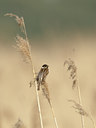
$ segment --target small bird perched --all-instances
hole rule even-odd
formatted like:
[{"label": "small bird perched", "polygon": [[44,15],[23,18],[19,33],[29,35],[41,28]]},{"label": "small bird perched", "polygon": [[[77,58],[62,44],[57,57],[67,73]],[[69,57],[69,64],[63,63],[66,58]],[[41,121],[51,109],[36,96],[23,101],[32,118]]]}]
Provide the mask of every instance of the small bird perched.
[{"label": "small bird perched", "polygon": [[46,64],[44,64],[41,68],[36,78],[38,87],[37,90],[40,90],[40,85],[44,84],[43,83],[43,81],[44,83],[47,75],[48,75],[49,71],[48,67],[50,67]]}]

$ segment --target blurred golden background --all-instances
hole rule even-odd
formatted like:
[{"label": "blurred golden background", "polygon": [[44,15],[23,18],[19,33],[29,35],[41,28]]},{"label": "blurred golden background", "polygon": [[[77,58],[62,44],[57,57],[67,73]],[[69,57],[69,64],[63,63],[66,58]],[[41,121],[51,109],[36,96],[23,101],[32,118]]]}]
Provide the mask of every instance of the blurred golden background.
[{"label": "blurred golden background", "polygon": [[[33,85],[30,89],[29,84],[32,79],[33,81],[31,68],[29,64],[25,64],[22,58],[13,46],[16,46],[15,38],[17,34],[21,34],[19,28],[14,19],[8,17],[4,17],[4,14],[11,12],[24,17],[29,40],[31,45],[33,63],[35,67],[37,74],[43,64],[45,63],[49,64],[50,72],[48,76],[47,81],[49,88],[51,98],[55,112],[59,128],[77,128],[81,128],[81,120],[80,116],[72,106],[73,104],[67,101],[68,99],[72,99],[78,102],[77,90],[72,90],[72,82],[69,78],[69,74],[64,66],[64,61],[69,58],[75,61],[77,68],[77,74],[79,82],[83,104],[84,109],[88,112],[92,113],[94,120],[96,120],[96,82],[95,75],[96,77],[96,38],[95,34],[96,30],[96,7],[95,9],[96,1],[94,0],[72,0],[74,1],[68,0],[40,0],[42,1],[29,0],[25,1],[25,0],[20,1],[18,0],[1,0],[0,3],[0,128],[12,128],[19,118],[23,123],[25,128],[39,128],[40,124],[35,92],[35,88]],[[50,127],[55,128],[50,107],[46,99],[40,91],[40,100],[42,113],[43,117],[44,127],[48,128]],[[85,119],[85,127],[89,128],[94,126],[88,117],[84,117]]]}]

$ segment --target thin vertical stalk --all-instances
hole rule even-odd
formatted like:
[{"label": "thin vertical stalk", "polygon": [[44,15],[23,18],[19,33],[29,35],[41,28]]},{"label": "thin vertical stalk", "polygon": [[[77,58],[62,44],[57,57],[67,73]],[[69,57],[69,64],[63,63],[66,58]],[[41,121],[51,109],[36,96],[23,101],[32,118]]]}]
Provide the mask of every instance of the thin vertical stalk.
[{"label": "thin vertical stalk", "polygon": [[26,28],[25,24],[24,19],[25,18],[21,17],[23,21],[23,25],[25,37],[28,42],[27,31],[26,33]]},{"label": "thin vertical stalk", "polygon": [[53,110],[51,99],[50,102],[50,104],[53,117],[55,124],[56,128],[58,128],[57,120],[54,112],[54,108]]},{"label": "thin vertical stalk", "polygon": [[[31,64],[33,77],[35,81],[35,85],[36,96],[38,108],[39,113],[40,121],[41,128],[44,128],[43,123],[41,110],[40,101],[38,92],[37,87],[37,81],[35,80],[36,78],[36,77],[35,73],[36,75],[35,71],[32,61],[32,56],[31,51],[29,46],[29,42],[28,44],[29,49],[31,56]],[[28,39],[26,34],[26,38],[26,39],[28,43]],[[26,33],[26,31],[24,32]],[[24,26],[25,26],[25,25],[24,24]]]},{"label": "thin vertical stalk", "polygon": [[[35,88],[37,101],[38,108],[40,120],[41,128],[44,128],[43,123],[42,116],[40,103],[39,94],[37,88],[37,81],[35,81]],[[31,64],[32,68],[33,78],[36,79],[36,77],[34,67],[32,62],[32,58],[31,60]]]},{"label": "thin vertical stalk", "polygon": [[40,119],[41,128],[45,128],[43,126],[43,122],[42,117],[40,104],[39,96],[37,88],[37,82],[35,82],[35,85],[36,95],[38,107]]},{"label": "thin vertical stalk", "polygon": [[[82,101],[80,88],[78,83],[76,82],[78,82],[77,73],[77,68],[74,61],[69,58],[69,59],[64,62],[64,67],[67,63],[68,65],[68,69],[66,70],[70,71],[70,77],[72,80],[72,88],[74,89],[76,86],[77,88],[78,95],[79,103],[82,107]],[[85,128],[85,124],[83,115],[81,115],[81,120],[82,128]]]},{"label": "thin vertical stalk", "polygon": [[[82,107],[82,101],[80,88],[78,84],[77,83],[77,88],[79,101],[79,103]],[[82,128],[85,128],[85,124],[84,117],[85,116],[81,115],[81,120]]]},{"label": "thin vertical stalk", "polygon": [[91,113],[90,112],[90,116],[89,116],[91,121],[92,121],[94,128],[96,128],[96,124]]},{"label": "thin vertical stalk", "polygon": [[[40,120],[41,128],[45,128],[43,126],[43,122],[42,118],[41,109],[39,95],[37,89],[37,81],[35,81],[35,88],[37,101],[39,114]],[[31,51],[29,46],[27,34],[25,25],[24,20],[23,18],[23,23],[25,38],[26,36],[26,41],[28,46],[31,58],[31,62],[32,72],[34,80],[36,79],[36,76],[35,73],[36,75],[35,71],[32,61],[32,56]]]}]

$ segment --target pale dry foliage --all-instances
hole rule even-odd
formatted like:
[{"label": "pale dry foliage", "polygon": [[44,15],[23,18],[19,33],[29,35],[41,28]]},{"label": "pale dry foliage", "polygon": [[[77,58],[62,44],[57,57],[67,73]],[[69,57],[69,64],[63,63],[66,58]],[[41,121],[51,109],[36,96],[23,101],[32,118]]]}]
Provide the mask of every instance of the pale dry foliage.
[{"label": "pale dry foliage", "polygon": [[[21,54],[24,60],[24,62],[31,63],[32,65],[32,57],[31,56],[29,42],[27,38],[26,40],[26,38],[25,39],[22,37],[18,35],[16,37],[16,42],[17,44],[16,45],[18,49],[18,50]],[[6,16],[15,17],[15,19],[18,24],[21,28],[21,30],[24,30],[22,31],[25,35],[25,38],[27,35],[26,36],[26,32],[25,25],[23,17],[20,18],[16,15],[11,13],[8,13],[4,15]],[[42,82],[42,91],[45,96],[47,99],[50,104],[50,99],[48,86],[45,80],[46,79],[44,76],[44,80]],[[35,83],[36,77],[33,83],[31,82],[30,81],[30,86]]]},{"label": "pale dry foliage", "polygon": [[19,17],[16,15],[11,13],[7,13],[7,14],[4,15],[6,16],[15,17],[15,19],[21,29],[21,30],[25,35],[25,25],[23,17]]},{"label": "pale dry foliage", "polygon": [[[36,73],[33,65],[32,60],[31,52],[29,42],[27,36],[26,29],[23,17],[20,18],[16,15],[11,13],[8,13],[4,15],[6,16],[15,17],[15,19],[21,29],[21,33],[22,31],[25,37],[25,39],[21,36],[18,35],[16,38],[17,47],[23,56],[25,62],[28,62],[28,60],[30,64],[31,63],[33,78],[34,76],[34,83],[36,88],[36,92],[38,107],[40,119],[41,127],[42,128],[44,127],[43,124],[41,110],[40,104],[38,91],[37,88]],[[58,126],[54,111],[54,108],[53,110],[51,99],[50,101],[49,91],[46,81],[45,82],[46,76],[42,82],[42,91],[48,101],[48,102],[50,105],[52,111],[53,117],[55,124],[56,128],[58,128]],[[30,83],[30,87],[32,85],[31,81]]]},{"label": "pale dry foliage", "polygon": [[23,58],[25,62],[29,62],[30,64],[31,60],[31,57],[28,44],[28,41],[27,41],[22,37],[18,35],[17,37],[16,35],[16,39],[17,47]]},{"label": "pale dry foliage", "polygon": [[94,128],[96,128],[96,126],[95,122],[91,113],[86,112],[82,106],[74,100],[67,100],[70,102],[74,103],[74,106],[72,106],[76,111],[78,113],[83,116],[87,117],[92,121]]},{"label": "pale dry foliage", "polygon": [[[16,22],[17,22],[21,29],[21,32],[23,32],[25,37],[25,40],[23,37],[19,36],[18,35],[16,39],[17,45],[17,46],[19,50],[25,59],[25,60],[29,60],[29,61],[31,64],[32,69],[32,73],[35,80],[36,75],[35,77],[35,71],[33,66],[31,53],[29,43],[27,36],[25,25],[24,20],[22,17],[20,18],[16,15],[11,13],[7,13],[7,14],[4,15],[6,16],[15,17]],[[37,82],[33,82],[35,83],[36,92],[38,107],[40,119],[40,122],[41,128],[43,128],[43,124],[41,110],[39,98],[39,95],[37,89]]]},{"label": "pale dry foliage", "polygon": [[15,128],[26,128],[23,123],[19,118],[18,120],[14,126],[12,127]]},{"label": "pale dry foliage", "polygon": [[81,116],[81,120],[82,128],[85,128],[85,123],[83,115],[84,116],[89,117],[91,120],[93,124],[94,128],[96,128],[96,125],[94,120],[91,114],[90,114],[83,109],[82,101],[80,88],[79,85],[80,84],[77,84],[78,79],[77,78],[77,68],[74,61],[69,58],[69,59],[64,62],[64,67],[67,63],[68,66],[67,69],[70,73],[70,77],[72,80],[72,84],[73,82],[72,86],[73,90],[76,86],[77,88],[79,102],[78,104],[75,100],[68,100],[69,102],[73,102],[74,104],[73,108],[77,111],[75,112],[78,112]]},{"label": "pale dry foliage", "polygon": [[67,100],[70,102],[74,103],[74,104],[73,108],[77,110],[75,111],[82,115],[88,117],[89,115],[83,108],[80,104],[73,100]]},{"label": "pale dry foliage", "polygon": [[44,95],[47,99],[49,103],[50,104],[51,104],[50,100],[50,96],[48,86],[49,85],[45,82],[47,81],[43,81],[41,86],[42,90],[42,91]]},{"label": "pale dry foliage", "polygon": [[[82,101],[80,88],[78,83],[77,85],[77,67],[75,66],[75,62],[69,58],[69,59],[64,62],[64,67],[67,63],[68,67],[67,69],[70,73],[70,77],[72,80],[72,88],[75,89],[73,88],[77,87],[78,97],[79,103],[82,107]],[[85,121],[83,116],[82,115],[81,113],[81,120],[82,128],[85,128]],[[80,111],[79,110],[79,112],[80,112]]]},{"label": "pale dry foliage", "polygon": [[70,71],[70,77],[72,80],[72,84],[73,82],[72,86],[73,90],[76,86],[77,84],[77,67],[75,65],[74,61],[69,58],[69,59],[64,62],[64,66],[66,66],[66,63],[68,67],[67,68],[68,71]]}]

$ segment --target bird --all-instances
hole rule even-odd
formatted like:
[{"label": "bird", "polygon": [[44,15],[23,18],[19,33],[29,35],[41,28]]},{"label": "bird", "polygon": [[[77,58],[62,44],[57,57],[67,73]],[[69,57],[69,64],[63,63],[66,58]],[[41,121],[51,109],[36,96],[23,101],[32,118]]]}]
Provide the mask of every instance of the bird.
[{"label": "bird", "polygon": [[39,91],[40,90],[40,86],[45,82],[46,78],[46,77],[49,73],[49,66],[47,64],[43,64],[36,78],[37,84],[37,90]]}]

